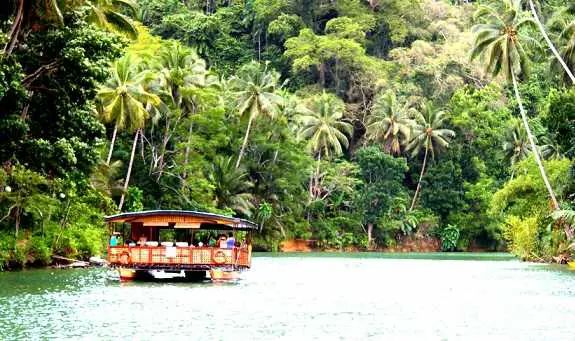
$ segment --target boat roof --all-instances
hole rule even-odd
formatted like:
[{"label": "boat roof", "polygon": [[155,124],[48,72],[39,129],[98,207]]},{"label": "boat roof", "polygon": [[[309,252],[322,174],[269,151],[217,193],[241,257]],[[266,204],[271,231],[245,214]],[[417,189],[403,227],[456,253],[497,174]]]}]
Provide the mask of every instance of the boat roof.
[{"label": "boat roof", "polygon": [[105,221],[109,223],[141,223],[145,226],[157,226],[171,228],[190,228],[220,230],[255,230],[259,227],[253,222],[243,219],[222,215],[204,212],[194,211],[170,210],[149,210],[145,211],[122,213],[105,217]]}]

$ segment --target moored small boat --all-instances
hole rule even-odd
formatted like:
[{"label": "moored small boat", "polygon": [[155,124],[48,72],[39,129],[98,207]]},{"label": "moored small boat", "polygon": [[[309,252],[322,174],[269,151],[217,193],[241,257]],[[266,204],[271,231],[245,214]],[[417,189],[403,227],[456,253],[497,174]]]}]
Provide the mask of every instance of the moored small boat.
[{"label": "moored small boat", "polygon": [[570,269],[571,269],[575,270],[575,261],[571,261],[567,263]]}]

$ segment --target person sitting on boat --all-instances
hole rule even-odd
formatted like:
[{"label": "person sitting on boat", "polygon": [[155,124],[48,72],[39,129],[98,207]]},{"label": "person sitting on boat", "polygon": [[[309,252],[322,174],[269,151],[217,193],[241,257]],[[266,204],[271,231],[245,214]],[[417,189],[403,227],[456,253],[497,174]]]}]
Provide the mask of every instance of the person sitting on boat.
[{"label": "person sitting on boat", "polygon": [[213,236],[213,235],[210,234],[208,242],[208,246],[211,247],[215,247],[216,245],[216,240]]},{"label": "person sitting on boat", "polygon": [[145,246],[145,245],[147,241],[147,237],[143,236],[140,236],[138,243],[138,245],[142,247]]},{"label": "person sitting on boat", "polygon": [[221,248],[227,248],[227,237],[224,235],[220,235],[218,239],[218,247]]},{"label": "person sitting on boat", "polygon": [[113,247],[118,245],[118,238],[115,232],[111,237],[110,240],[110,246]]},{"label": "person sitting on boat", "polygon": [[233,235],[230,231],[229,236],[227,239],[227,248],[234,248],[235,246],[235,239]]}]

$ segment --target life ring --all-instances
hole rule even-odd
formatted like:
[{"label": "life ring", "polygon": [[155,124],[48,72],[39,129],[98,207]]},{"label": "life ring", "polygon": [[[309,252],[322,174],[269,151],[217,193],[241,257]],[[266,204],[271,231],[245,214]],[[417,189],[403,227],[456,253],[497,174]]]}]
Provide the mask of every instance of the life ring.
[{"label": "life ring", "polygon": [[220,250],[216,251],[215,251],[212,258],[213,258],[213,262],[217,264],[221,264],[226,262],[226,256],[224,252]]},{"label": "life ring", "polygon": [[119,256],[119,259],[120,263],[125,265],[133,263],[132,262],[131,255],[129,252],[125,251]]}]

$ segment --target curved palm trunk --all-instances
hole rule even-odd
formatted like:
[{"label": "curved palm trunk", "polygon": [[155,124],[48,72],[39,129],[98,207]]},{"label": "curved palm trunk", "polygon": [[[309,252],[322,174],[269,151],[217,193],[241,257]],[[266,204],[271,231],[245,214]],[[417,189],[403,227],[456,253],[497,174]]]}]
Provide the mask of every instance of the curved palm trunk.
[{"label": "curved palm trunk", "polygon": [[520,96],[515,75],[514,74],[513,70],[511,70],[511,74],[512,78],[515,95],[519,106],[520,112],[533,153],[534,156],[542,177],[550,197],[553,206],[553,210],[558,210],[559,206],[554,192],[548,179],[543,165],[536,145],[531,131],[528,122],[522,102]]},{"label": "curved palm trunk", "polygon": [[134,138],[133,143],[131,154],[125,182],[124,181],[123,192],[120,201],[118,210],[119,209],[121,212],[124,202],[126,193],[128,188],[128,184],[130,179],[133,163],[139,135],[141,133],[141,129],[138,129]]},{"label": "curved palm trunk", "polygon": [[115,142],[117,134],[117,126],[115,126],[113,133],[112,138],[108,155],[107,159],[106,164],[109,165],[111,160],[112,155]]},{"label": "curved palm trunk", "polygon": [[539,28],[539,29],[552,52],[562,66],[574,85],[575,85],[575,77],[572,72],[558,52],[548,36],[543,25],[540,20],[537,14],[534,4],[532,0],[530,0],[529,3],[531,11]]},{"label": "curved palm trunk", "polygon": [[6,55],[10,55],[15,47],[19,36],[22,25],[24,14],[24,4],[25,0],[18,0],[18,8],[17,13],[11,28],[9,35],[8,34],[9,39],[7,43],[4,48],[4,52]]},{"label": "curved palm trunk", "polygon": [[242,158],[245,151],[245,148],[247,144],[253,120],[253,117],[250,117],[248,123],[248,128],[247,126],[246,132],[238,158],[236,163],[235,168],[239,168],[240,163]]},{"label": "curved palm trunk", "polygon": [[425,171],[429,148],[428,148],[426,144],[424,160],[422,165],[422,169],[419,178],[418,183],[409,211],[412,211],[415,206],[416,201],[421,188],[421,182]]}]

